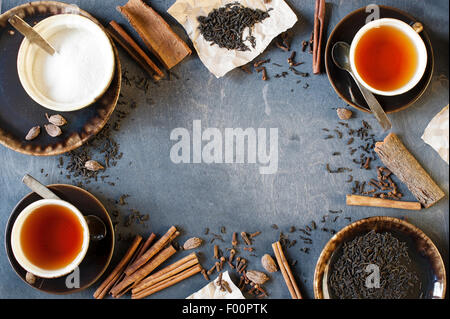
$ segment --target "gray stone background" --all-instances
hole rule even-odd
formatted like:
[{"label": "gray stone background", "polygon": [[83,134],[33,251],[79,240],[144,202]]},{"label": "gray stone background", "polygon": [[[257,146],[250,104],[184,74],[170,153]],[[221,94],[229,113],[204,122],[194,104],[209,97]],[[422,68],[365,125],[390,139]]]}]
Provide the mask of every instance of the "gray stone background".
[{"label": "gray stone background", "polygon": [[[115,186],[100,182],[89,184],[87,188],[103,202],[110,211],[117,208],[112,202],[124,194],[130,194],[125,207],[119,207],[125,217],[132,208],[150,215],[147,223],[126,228],[120,222],[117,232],[124,236],[136,233],[147,235],[150,231],[162,235],[173,223],[183,230],[179,243],[193,236],[211,239],[202,233],[207,226],[211,232],[220,233],[220,226],[226,226],[225,244],[220,244],[222,249],[229,246],[232,231],[263,231],[255,242],[256,254],[272,253],[271,243],[277,240],[280,230],[297,240],[300,232],[288,233],[289,226],[303,227],[314,219],[320,226],[338,230],[349,223],[342,216],[350,216],[352,220],[379,215],[404,217],[424,231],[437,245],[447,264],[448,260],[448,206],[449,172],[447,164],[419,138],[427,124],[449,101],[448,80],[448,1],[383,0],[376,3],[390,5],[406,11],[423,22],[433,44],[436,62],[432,83],[419,101],[405,111],[391,115],[393,130],[444,190],[447,198],[429,209],[420,212],[345,206],[345,196],[352,188],[346,181],[348,174],[327,174],[325,164],[351,166],[351,159],[343,142],[337,139],[325,140],[322,128],[335,129],[337,122],[335,108],[345,106],[332,89],[325,74],[302,79],[301,85],[296,83],[297,78],[290,74],[285,80],[272,77],[280,70],[268,65],[269,81],[262,81],[259,74],[248,74],[236,69],[220,80],[211,75],[194,54],[172,70],[180,77],[151,86],[147,93],[127,84],[122,87],[122,101],[135,101],[137,106],[122,123],[121,131],[114,133],[124,157],[106,172]],[[260,175],[256,164],[173,164],[168,154],[174,142],[169,139],[170,132],[178,126],[191,130],[194,119],[201,119],[203,128],[216,127],[223,131],[224,127],[277,127],[279,131],[279,169],[275,175]],[[19,181],[26,172],[46,183],[72,183],[59,174],[58,157],[29,157],[0,146],[0,231],[3,238],[8,216],[15,205],[29,190]],[[309,255],[299,250],[306,245],[299,243],[287,250],[288,257],[298,262],[293,268],[305,297],[312,298],[314,267],[321,251],[331,234],[315,230]],[[0,249],[0,298],[90,298],[98,283],[85,291],[65,296],[48,295],[34,290],[20,280],[9,265],[4,249]],[[297,60],[307,62],[298,69],[310,72],[312,57],[301,51],[301,41],[309,39],[313,23],[314,0],[287,0],[300,19],[294,27],[293,48],[298,52]],[[114,7],[125,4],[125,0],[82,0],[72,2],[91,13],[105,24],[113,19],[130,28]],[[327,35],[346,14],[372,2],[359,0],[327,1],[329,14]],[[200,274],[154,295],[150,298],[184,298],[206,284]],[[289,298],[289,294],[279,271],[266,286],[271,298]],[[183,29],[165,11],[175,0],[151,0],[151,4],[174,28],[176,32],[186,39]],[[351,126],[358,128],[362,119],[368,120],[380,141],[384,136],[370,115],[355,110],[355,118],[350,121]],[[142,70],[120,49],[120,58],[124,68],[131,76],[145,76]],[[288,54],[271,45],[262,56],[285,66]],[[325,226],[318,221],[329,209],[345,211],[335,223],[327,222]],[[208,268],[213,264],[211,243],[206,243],[201,250],[203,267]],[[126,240],[118,241],[110,268],[115,265],[129,244]],[[359,170],[355,165],[352,174],[356,180],[365,180],[376,176],[374,171]],[[27,1],[2,0],[2,12]],[[250,268],[261,269],[258,257],[249,257]],[[339,160],[330,154],[335,151],[343,151]],[[182,251],[170,259],[169,263],[187,253]],[[413,199],[403,187],[407,200]],[[278,231],[270,227],[275,223],[280,227]],[[310,84],[308,90],[301,87],[306,83]]]}]

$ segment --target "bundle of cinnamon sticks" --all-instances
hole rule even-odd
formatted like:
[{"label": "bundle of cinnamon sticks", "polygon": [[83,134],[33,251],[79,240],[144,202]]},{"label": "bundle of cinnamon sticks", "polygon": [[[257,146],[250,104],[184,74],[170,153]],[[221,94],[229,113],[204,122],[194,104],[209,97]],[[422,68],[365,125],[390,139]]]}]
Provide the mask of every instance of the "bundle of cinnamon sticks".
[{"label": "bundle of cinnamon sticks", "polygon": [[280,242],[278,241],[274,243],[273,242],[272,246],[277,262],[289,291],[291,295],[292,299],[302,299],[302,295],[291,270],[288,262],[285,256]]},{"label": "bundle of cinnamon sticks", "polygon": [[[147,4],[141,0],[130,0],[123,6],[118,6],[117,9],[128,21],[142,39],[148,49],[159,60],[163,67],[169,70],[193,52],[189,47],[172,29],[160,15]],[[152,60],[145,52],[121,26],[115,21],[111,21],[107,28],[109,34],[120,46],[124,48],[139,65],[157,81],[164,77],[164,73]]]},{"label": "bundle of cinnamon sticks", "polygon": [[202,269],[195,254],[190,255],[171,265],[152,275],[151,272],[164,262],[176,252],[171,242],[180,234],[173,225],[161,238],[152,245],[157,235],[152,233],[144,243],[141,236],[137,235],[129,248],[123,257],[110,274],[94,293],[94,298],[101,299],[105,297],[109,292],[113,297],[118,298],[133,289],[133,298],[142,298],[168,287],[201,271]]},{"label": "bundle of cinnamon sticks", "polygon": [[141,299],[175,284],[197,273],[201,272],[202,268],[195,253],[192,253],[187,256],[175,262],[143,280],[132,289],[132,299]]}]

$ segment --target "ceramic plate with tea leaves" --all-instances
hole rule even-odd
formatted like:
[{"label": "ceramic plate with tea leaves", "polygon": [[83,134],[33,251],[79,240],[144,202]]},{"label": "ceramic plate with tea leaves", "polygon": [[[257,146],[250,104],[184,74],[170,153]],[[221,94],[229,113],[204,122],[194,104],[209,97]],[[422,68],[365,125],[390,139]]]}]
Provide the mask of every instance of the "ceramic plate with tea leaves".
[{"label": "ceramic plate with tea leaves", "polygon": [[[121,68],[118,56],[117,50],[111,40],[116,59],[116,65],[114,77],[108,89],[98,100],[88,107],[72,112],[60,112],[68,123],[61,127],[63,133],[56,137],[51,137],[45,130],[43,125],[48,123],[45,113],[52,115],[56,113],[41,106],[32,100],[27,94],[20,83],[17,70],[17,55],[23,36],[8,23],[8,19],[11,15],[16,14],[24,19],[28,24],[33,25],[49,16],[64,13],[79,14],[86,17],[99,24],[97,20],[88,13],[73,5],[52,1],[41,1],[24,4],[14,8],[0,15],[0,67],[0,143],[14,150],[25,154],[43,156],[60,154],[74,149],[80,146],[101,130],[114,110],[119,96],[121,84]],[[41,131],[37,137],[29,141],[24,139],[31,128],[40,125]]]},{"label": "ceramic plate with tea leaves", "polygon": [[[336,42],[343,41],[350,44],[359,29],[365,25],[367,16],[371,13],[366,12],[365,7],[354,11],[343,18],[335,27],[328,39],[325,51],[325,63],[327,75],[331,84],[340,98],[350,105],[365,112],[371,112],[365,100],[356,84],[347,71],[341,70],[334,64],[331,53],[333,46]],[[419,33],[426,47],[428,59],[424,75],[418,84],[406,93],[394,96],[389,96],[375,95],[380,104],[387,113],[397,112],[406,108],[411,105],[419,99],[425,91],[431,81],[434,65],[434,58],[433,51],[429,37],[425,29]],[[391,7],[379,5],[380,13],[380,18],[392,18],[400,20],[410,25],[419,22],[415,18],[404,12],[398,9]]]},{"label": "ceramic plate with tea leaves", "polygon": [[35,284],[31,285],[26,281],[26,272],[17,261],[14,256],[11,245],[11,234],[13,225],[17,217],[26,206],[42,198],[35,193],[31,193],[25,196],[16,206],[13,210],[8,221],[5,232],[5,244],[7,255],[11,265],[21,279],[27,284],[43,292],[54,294],[68,294],[77,292],[87,288],[99,279],[109,265],[114,249],[115,238],[113,226],[108,213],[98,199],[88,192],[76,186],[59,184],[48,186],[58,197],[74,205],[81,212],[85,215],[94,215],[101,219],[106,226],[107,230],[106,235],[102,240],[91,242],[85,257],[79,266],[79,271],[80,277],[79,287],[67,287],[66,280],[69,275],[57,278],[49,279],[37,278]]},{"label": "ceramic plate with tea leaves", "polygon": [[345,227],[330,239],[323,250],[316,265],[314,280],[314,292],[317,299],[440,299],[445,297],[446,287],[446,273],[444,263],[438,250],[431,240],[420,229],[401,219],[383,216],[366,218],[355,222]]}]

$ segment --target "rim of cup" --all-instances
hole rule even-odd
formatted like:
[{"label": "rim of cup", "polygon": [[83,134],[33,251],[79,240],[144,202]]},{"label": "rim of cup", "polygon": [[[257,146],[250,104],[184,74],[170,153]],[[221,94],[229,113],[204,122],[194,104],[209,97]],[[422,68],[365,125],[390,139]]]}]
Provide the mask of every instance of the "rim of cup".
[{"label": "rim of cup", "polygon": [[[11,235],[11,245],[14,256],[22,268],[38,277],[45,278],[57,278],[69,274],[79,265],[86,255],[89,245],[90,238],[89,237],[89,229],[85,218],[79,210],[73,205],[63,200],[55,199],[42,199],[32,203],[26,207],[20,212],[13,225]],[[62,268],[53,270],[43,269],[33,264],[25,255],[21,246],[21,233],[23,225],[28,216],[38,208],[47,205],[56,205],[63,206],[69,209],[72,213],[76,215],[83,229],[83,241],[81,249],[77,256],[69,264]]]},{"label": "rim of cup", "polygon": [[[363,26],[356,34],[352,41],[350,48],[350,62],[351,68],[358,81],[366,88],[372,92],[379,95],[390,96],[399,95],[405,93],[415,87],[422,77],[425,72],[427,64],[428,54],[423,40],[417,32],[412,27],[412,26],[400,20],[391,18],[383,18],[371,21]],[[358,73],[355,63],[355,53],[357,45],[361,39],[366,33],[369,30],[382,25],[389,25],[397,28],[411,39],[417,51],[417,66],[414,75],[407,84],[400,88],[390,91],[384,91],[376,89],[366,83]]]}]

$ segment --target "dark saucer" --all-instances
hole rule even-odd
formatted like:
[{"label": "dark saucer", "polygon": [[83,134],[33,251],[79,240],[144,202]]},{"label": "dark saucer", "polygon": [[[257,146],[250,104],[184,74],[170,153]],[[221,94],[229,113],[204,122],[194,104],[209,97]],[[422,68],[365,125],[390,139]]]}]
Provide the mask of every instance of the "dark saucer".
[{"label": "dark saucer", "polygon": [[[325,51],[325,63],[328,79],[338,95],[342,99],[347,103],[362,111],[370,112],[369,108],[355,83],[351,77],[347,72],[340,69],[333,63],[331,53],[333,45],[339,41],[344,41],[350,44],[359,29],[364,26],[366,18],[370,13],[365,13],[365,7],[352,12],[343,18],[334,28],[328,39]],[[406,108],[411,105],[420,98],[425,91],[431,81],[434,65],[434,58],[433,51],[430,40],[425,30],[423,30],[420,35],[424,42],[427,50],[428,56],[427,66],[424,75],[418,84],[411,90],[403,94],[396,96],[387,96],[375,95],[380,104],[387,113],[397,112]],[[418,20],[406,13],[396,8],[380,5],[380,18],[393,18],[401,20],[411,25]]]},{"label": "dark saucer", "polygon": [[[18,78],[17,65],[17,55],[23,36],[8,23],[8,19],[11,15],[16,14],[32,25],[50,16],[63,13],[78,14],[88,18],[103,28],[93,16],[74,5],[55,1],[36,1],[20,5],[0,14],[0,144],[20,153],[37,156],[52,156],[67,152],[79,147],[99,132],[104,127],[114,110],[119,97],[121,85],[121,66],[115,44],[111,41],[115,55],[115,71],[113,79],[109,87],[101,97],[89,106],[79,110],[70,112],[60,112],[67,120],[67,124],[62,128],[63,133],[55,138],[51,137],[45,132],[43,125],[47,123],[45,116],[46,111],[49,115],[57,113],[41,106],[31,99],[24,90]],[[25,137],[30,128],[37,125],[41,125],[41,133],[34,140],[26,141]]]},{"label": "dark saucer", "polygon": [[68,288],[66,285],[66,280],[69,275],[52,279],[46,279],[38,278],[35,284],[31,285],[25,281],[26,272],[18,263],[13,254],[10,241],[12,228],[14,222],[19,214],[25,207],[42,198],[35,193],[31,193],[25,196],[16,206],[13,210],[8,221],[5,232],[5,244],[7,255],[11,265],[21,279],[30,286],[44,292],[54,294],[68,294],[80,291],[86,289],[99,279],[109,265],[114,249],[114,232],[112,223],[108,213],[102,204],[90,193],[76,186],[59,184],[47,186],[62,199],[71,203],[79,209],[84,215],[94,215],[99,217],[103,221],[107,228],[107,234],[105,238],[100,241],[95,242],[91,241],[86,255],[79,267],[79,288]]}]

